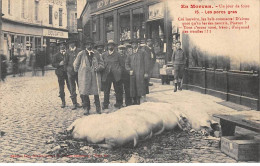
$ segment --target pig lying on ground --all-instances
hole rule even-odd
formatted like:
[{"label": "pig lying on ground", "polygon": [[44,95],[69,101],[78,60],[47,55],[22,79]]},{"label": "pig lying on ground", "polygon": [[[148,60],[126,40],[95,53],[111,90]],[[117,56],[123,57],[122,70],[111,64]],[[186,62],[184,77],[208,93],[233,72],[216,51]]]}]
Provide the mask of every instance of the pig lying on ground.
[{"label": "pig lying on ground", "polygon": [[115,112],[109,114],[93,115],[87,116],[74,121],[67,129],[72,134],[73,138],[86,140],[90,143],[97,144],[102,147],[109,148],[120,146],[132,142],[135,147],[139,140],[145,140],[152,137],[152,135],[157,135],[161,133],[165,130],[171,130],[178,126],[181,128],[180,122],[185,118],[191,125],[194,129],[199,130],[202,126],[211,127],[209,122],[211,118],[205,114],[192,112],[192,107],[186,107],[183,111],[181,107],[166,103],[159,103],[147,102],[137,106],[131,106],[123,108]]}]

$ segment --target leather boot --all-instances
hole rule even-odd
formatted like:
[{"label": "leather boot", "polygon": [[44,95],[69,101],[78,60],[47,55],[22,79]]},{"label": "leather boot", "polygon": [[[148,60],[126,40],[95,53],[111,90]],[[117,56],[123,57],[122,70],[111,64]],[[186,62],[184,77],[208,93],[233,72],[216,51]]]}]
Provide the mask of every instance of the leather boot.
[{"label": "leather boot", "polygon": [[61,108],[65,108],[66,105],[65,98],[61,97],[62,103]]},{"label": "leather boot", "polygon": [[175,83],[174,93],[175,92],[177,92],[177,83]]},{"label": "leather boot", "polygon": [[73,105],[72,110],[76,110],[77,108],[77,102],[76,98],[72,98],[72,101]]},{"label": "leather boot", "polygon": [[98,114],[101,114],[101,109],[100,100],[98,95],[95,95],[94,97],[95,101],[96,111]]},{"label": "leather boot", "polygon": [[181,83],[182,82],[178,82],[178,90],[182,91],[180,90],[182,90]]}]

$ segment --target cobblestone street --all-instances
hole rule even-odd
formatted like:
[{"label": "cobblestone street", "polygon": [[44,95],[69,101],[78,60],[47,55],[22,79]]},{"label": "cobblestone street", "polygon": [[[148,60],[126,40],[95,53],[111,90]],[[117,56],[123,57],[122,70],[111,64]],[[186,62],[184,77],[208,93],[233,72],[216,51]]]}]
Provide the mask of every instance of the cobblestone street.
[{"label": "cobblestone street", "polygon": [[[68,90],[66,88],[66,99],[67,105],[65,109],[60,108],[61,102],[59,97],[58,99],[58,86],[57,79],[53,71],[48,71],[45,77],[31,77],[31,73],[26,73],[26,76],[22,77],[8,77],[5,83],[0,83],[0,131],[5,132],[5,133],[0,139],[0,162],[82,162],[83,160],[79,158],[73,158],[73,159],[66,157],[59,158],[45,157],[35,157],[32,155],[47,155],[46,153],[51,147],[46,142],[49,136],[62,131],[65,129],[76,119],[83,116],[83,109],[71,110],[72,104],[70,99]],[[185,90],[179,93],[173,94],[178,97],[174,99],[168,96],[173,96],[172,85],[165,85],[163,86],[158,83],[154,83],[147,98],[150,101],[164,101],[173,103],[176,102],[184,102],[190,100],[194,102],[199,101],[203,96],[206,100],[202,100],[206,107],[211,107],[211,104],[221,100],[214,97],[202,95],[198,93]],[[183,162],[237,162],[219,151],[218,146],[213,146],[209,148],[205,148],[208,144],[208,140],[201,140],[191,140],[194,148],[179,150],[183,153],[186,153],[190,156],[188,160],[183,160]],[[234,111],[223,106],[215,107],[214,108],[212,113],[219,111]],[[92,107],[91,112],[95,114],[95,109],[92,95],[91,99]],[[162,156],[164,151],[171,150],[172,146],[167,149],[162,150]],[[162,161],[158,160],[158,162],[176,162],[174,161]],[[103,101],[103,94],[100,100]],[[79,96],[78,97],[79,104],[80,102],[81,104]]]}]

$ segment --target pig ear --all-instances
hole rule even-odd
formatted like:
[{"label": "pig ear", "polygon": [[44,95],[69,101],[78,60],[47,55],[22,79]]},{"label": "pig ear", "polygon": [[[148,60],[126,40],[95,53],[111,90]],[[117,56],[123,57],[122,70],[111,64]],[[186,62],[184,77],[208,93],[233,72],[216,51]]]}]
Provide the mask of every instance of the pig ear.
[{"label": "pig ear", "polygon": [[134,137],[134,148],[137,144],[137,139],[138,138]]}]

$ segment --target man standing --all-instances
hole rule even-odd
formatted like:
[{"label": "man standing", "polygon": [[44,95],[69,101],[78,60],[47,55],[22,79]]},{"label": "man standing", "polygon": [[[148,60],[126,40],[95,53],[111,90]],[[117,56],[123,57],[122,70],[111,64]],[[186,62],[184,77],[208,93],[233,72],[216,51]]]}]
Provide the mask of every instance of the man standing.
[{"label": "man standing", "polygon": [[148,82],[149,80],[149,86],[151,86],[154,84],[150,83],[150,79],[152,75],[154,65],[156,61],[156,57],[153,46],[153,42],[152,39],[147,39],[147,47],[145,47],[146,49],[147,55],[148,53],[150,63],[149,68],[149,77]]},{"label": "man standing", "polygon": [[[99,41],[101,42],[97,42],[95,46],[95,48],[97,51],[100,57],[100,59],[101,57],[103,61],[102,53],[103,55],[104,51],[104,46],[103,42]],[[104,83],[101,78],[101,89],[99,90],[104,91]],[[101,75],[103,74],[101,73],[100,73]]]},{"label": "man standing", "polygon": [[105,68],[105,69],[102,76],[102,81],[103,81],[105,85],[104,90],[104,102],[103,107],[104,109],[108,109],[110,95],[111,85],[113,83],[115,89],[116,97],[116,104],[113,105],[117,108],[121,108],[123,103],[123,98],[122,85],[121,80],[122,68],[120,64],[120,57],[119,53],[115,50],[115,44],[113,40],[109,40],[107,45],[108,49],[102,56],[104,60]]},{"label": "man standing", "polygon": [[120,56],[120,64],[122,68],[122,84],[125,94],[125,105],[128,106],[132,104],[132,101],[130,97],[130,77],[129,73],[125,68],[125,62],[127,57],[126,52],[126,46],[124,45],[120,45],[119,44],[118,49]]},{"label": "man standing", "polygon": [[104,68],[104,63],[97,52],[97,51],[93,50],[94,43],[91,39],[87,39],[85,43],[86,49],[80,52],[77,56],[73,64],[75,73],[76,72],[78,72],[79,90],[82,101],[82,104],[85,111],[84,115],[89,115],[90,107],[91,109],[89,95],[94,95],[95,102],[96,108],[96,112],[100,114],[101,113],[99,93],[101,82],[101,77],[100,73]]},{"label": "man standing", "polygon": [[[46,60],[46,56],[47,58],[46,52],[44,48],[42,48],[38,51],[37,56],[37,58],[36,56],[38,65],[41,69],[42,71],[42,76],[46,75],[45,74],[45,70]],[[66,51],[65,43],[62,45],[64,45],[65,53]]]},{"label": "man standing", "polygon": [[130,86],[130,96],[134,98],[134,104],[139,105],[140,103],[140,99],[141,97],[146,95],[146,88],[145,79],[148,79],[149,75],[149,60],[146,52],[138,47],[138,40],[133,40],[132,43],[133,54],[132,55],[127,57],[125,67],[126,65],[126,70],[128,70],[130,74],[131,79]]},{"label": "man standing", "polygon": [[178,41],[176,43],[176,51],[173,52],[172,60],[174,67],[174,81],[175,85],[174,92],[178,91],[177,90],[177,86],[178,86],[178,90],[182,90],[182,81],[184,72],[184,68],[186,63],[187,58],[185,54],[184,55],[184,51],[181,48],[181,43],[182,42]]},{"label": "man standing", "polygon": [[59,96],[61,99],[62,103],[61,108],[64,108],[66,105],[65,99],[65,95],[64,88],[65,82],[66,80],[67,87],[70,91],[68,80],[67,74],[65,70],[64,63],[65,56],[66,50],[65,44],[62,42],[63,43],[59,43],[59,52],[54,55],[52,62],[52,66],[56,68],[55,73],[57,75],[59,86]]},{"label": "man standing", "polygon": [[104,51],[104,44],[100,41],[101,42],[97,42],[95,46],[95,48],[98,52],[101,56],[102,55]]},{"label": "man standing", "polygon": [[33,48],[30,52],[30,59],[29,63],[32,69],[32,76],[37,76],[36,61],[36,54],[34,49]]},{"label": "man standing", "polygon": [[77,102],[76,85],[77,84],[78,86],[78,73],[74,71],[74,69],[73,64],[77,56],[80,51],[76,46],[77,41],[76,40],[72,40],[68,42],[69,48],[69,49],[65,57],[64,63],[66,71],[67,72],[70,89],[71,94],[71,98],[73,105],[72,110],[74,110],[81,107]]}]

